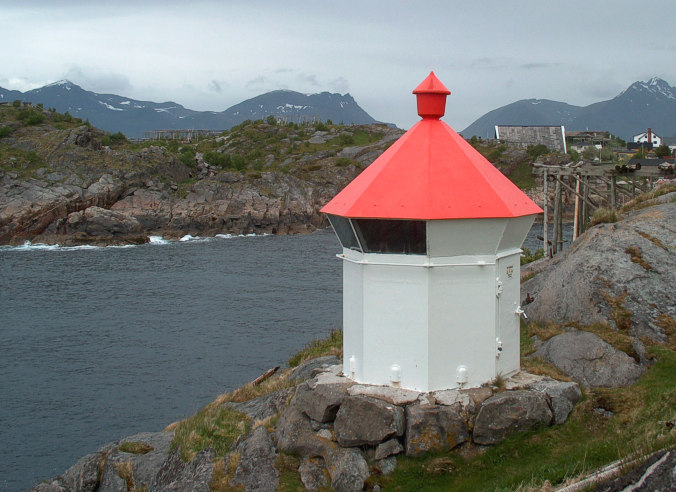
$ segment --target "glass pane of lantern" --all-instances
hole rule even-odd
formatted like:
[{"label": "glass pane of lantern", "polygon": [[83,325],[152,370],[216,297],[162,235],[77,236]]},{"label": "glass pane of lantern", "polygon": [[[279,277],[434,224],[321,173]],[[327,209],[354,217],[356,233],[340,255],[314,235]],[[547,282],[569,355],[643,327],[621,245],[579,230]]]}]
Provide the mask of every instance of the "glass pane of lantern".
[{"label": "glass pane of lantern", "polygon": [[426,254],[426,221],[400,220],[362,219],[352,219],[357,234],[365,252],[376,253],[411,254]]},{"label": "glass pane of lantern", "polygon": [[343,247],[346,248],[361,251],[360,247],[349,220],[347,218],[334,215],[328,215],[329,220]]}]

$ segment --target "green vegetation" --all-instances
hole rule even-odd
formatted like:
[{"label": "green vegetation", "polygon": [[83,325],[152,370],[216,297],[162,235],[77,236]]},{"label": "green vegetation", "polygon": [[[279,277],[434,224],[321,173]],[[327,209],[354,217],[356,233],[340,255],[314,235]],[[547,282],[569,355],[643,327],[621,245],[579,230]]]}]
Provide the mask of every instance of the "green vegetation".
[{"label": "green vegetation", "polygon": [[12,128],[8,126],[4,126],[0,127],[0,139],[3,138],[8,137],[12,132]]},{"label": "green vegetation", "polygon": [[288,363],[289,367],[295,367],[307,360],[326,355],[340,355],[342,352],[343,335],[342,330],[332,330],[326,338],[313,340],[313,341],[289,359]]},{"label": "green vegetation", "polygon": [[593,214],[589,223],[589,227],[602,223],[613,223],[618,221],[620,217],[619,211],[609,208],[598,208]]},{"label": "green vegetation", "polygon": [[246,415],[224,406],[216,402],[212,402],[193,416],[180,422],[173,427],[175,435],[172,445],[172,449],[180,448],[181,457],[185,461],[191,461],[200,450],[208,448],[213,448],[218,456],[224,457],[229,451],[231,444],[241,435],[247,435],[251,423]]},{"label": "green vegetation", "polygon": [[[590,390],[576,407],[565,424],[541,429],[525,434],[517,435],[479,455],[464,457],[457,453],[448,453],[416,458],[398,457],[398,467],[392,475],[373,477],[369,480],[391,490],[409,490],[480,491],[540,489],[572,479],[616,460],[676,445],[676,435],[664,424],[673,420],[673,409],[676,405],[676,354],[663,346],[654,346],[649,349],[658,361],[635,385],[626,388]],[[607,417],[592,410],[599,407],[613,412],[613,417]]]},{"label": "green vegetation", "polygon": [[134,441],[121,443],[119,449],[120,451],[133,454],[147,454],[155,448],[146,443]]},{"label": "green vegetation", "polygon": [[520,264],[523,265],[527,264],[544,257],[544,249],[541,248],[532,253],[529,249],[524,247],[522,248],[523,252],[521,259]]},{"label": "green vegetation", "polygon": [[661,158],[670,157],[671,155],[671,149],[665,143],[654,149],[654,152],[655,156]]}]

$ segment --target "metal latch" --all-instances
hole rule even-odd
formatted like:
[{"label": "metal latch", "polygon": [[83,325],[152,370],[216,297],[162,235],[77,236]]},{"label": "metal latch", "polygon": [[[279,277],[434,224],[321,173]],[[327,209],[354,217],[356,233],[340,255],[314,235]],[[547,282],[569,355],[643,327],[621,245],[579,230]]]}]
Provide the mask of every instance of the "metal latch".
[{"label": "metal latch", "polygon": [[503,350],[503,346],[502,342],[500,338],[496,338],[496,358],[499,358]]},{"label": "metal latch", "polygon": [[498,297],[502,294],[503,290],[503,284],[499,277],[497,278],[496,279],[496,297]]},{"label": "metal latch", "polygon": [[516,308],[515,312],[518,316],[522,316],[525,318],[523,319],[528,319],[527,315],[521,307],[520,305]]}]

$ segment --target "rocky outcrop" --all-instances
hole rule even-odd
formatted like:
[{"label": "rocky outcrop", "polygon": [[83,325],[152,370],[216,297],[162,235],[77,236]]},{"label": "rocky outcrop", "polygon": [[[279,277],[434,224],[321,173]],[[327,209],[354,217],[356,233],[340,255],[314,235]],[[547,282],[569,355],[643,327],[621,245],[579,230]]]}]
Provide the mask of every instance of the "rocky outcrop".
[{"label": "rocky outcrop", "polygon": [[[16,244],[26,241],[67,244],[91,243],[95,244],[138,243],[140,238],[158,234],[169,238],[226,233],[271,233],[284,234],[309,232],[327,224],[319,209],[366,166],[382,153],[389,143],[401,135],[402,131],[385,127],[364,127],[361,131],[378,136],[379,140],[360,147],[351,147],[347,157],[340,157],[342,150],[313,150],[313,145],[328,145],[333,149],[342,136],[336,127],[327,132],[296,131],[293,143],[287,138],[287,147],[267,155],[264,162],[244,161],[246,168],[239,171],[217,167],[206,162],[200,151],[193,162],[177,159],[181,152],[170,152],[167,147],[151,146],[137,151],[112,149],[101,145],[104,132],[85,126],[63,131],[46,126],[39,131],[27,131],[18,126],[11,137],[2,139],[2,145],[25,152],[35,152],[37,165],[29,162],[0,167],[0,244]],[[226,143],[217,151],[228,156],[259,151],[263,139],[279,139],[282,132],[289,133],[288,128],[264,125],[252,125],[253,136],[246,132],[234,137],[214,139],[214,144]],[[300,143],[306,151],[297,152]]]},{"label": "rocky outcrop", "polygon": [[534,356],[539,356],[550,362],[577,382],[586,387],[620,387],[632,384],[640,377],[645,368],[627,354],[616,349],[596,335],[585,331],[573,330],[569,332],[554,336],[548,340],[535,352]]},{"label": "rocky outcrop", "polygon": [[[190,462],[183,462],[177,450],[171,450],[172,432],[139,434],[105,446],[95,453],[85,456],[62,476],[34,487],[33,491],[90,491],[107,492],[146,489],[150,491],[208,490],[215,481],[248,491],[272,491],[278,489],[280,474],[276,466],[280,452],[299,456],[298,476],[308,490],[319,490],[328,486],[340,492],[362,491],[369,476],[390,473],[397,467],[397,455],[419,456],[427,452],[452,450],[459,447],[492,445],[511,435],[538,426],[564,422],[581,395],[578,384],[522,373],[507,380],[503,391],[488,387],[422,393],[399,388],[358,384],[341,375],[341,365],[326,366],[336,358],[324,358],[324,364],[311,361],[284,375],[286,381],[298,381],[293,375],[309,375],[310,379],[244,402],[227,402],[221,404],[246,414],[254,423],[252,432],[236,440],[222,460],[210,449],[201,450]],[[216,472],[217,461],[225,462],[226,478]]]},{"label": "rocky outcrop", "polygon": [[657,204],[630,213],[619,222],[600,224],[589,229],[560,254],[540,265],[542,271],[522,285],[521,291],[530,293],[534,301],[523,308],[531,320],[544,323],[591,325],[595,323],[607,323],[613,328],[636,337],[648,337],[658,342],[666,341],[665,323],[676,319],[676,267],[676,203],[673,201],[676,191],[660,197]]}]

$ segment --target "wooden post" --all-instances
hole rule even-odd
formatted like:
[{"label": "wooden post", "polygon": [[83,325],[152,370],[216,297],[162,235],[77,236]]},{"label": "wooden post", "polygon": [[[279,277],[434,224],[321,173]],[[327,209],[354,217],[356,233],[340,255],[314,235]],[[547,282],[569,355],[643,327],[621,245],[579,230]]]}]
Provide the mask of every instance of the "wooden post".
[{"label": "wooden post", "polygon": [[544,191],[543,208],[544,213],[543,220],[543,249],[545,256],[549,256],[548,235],[548,172],[546,167],[543,172],[543,193]]},{"label": "wooden post", "polygon": [[561,202],[561,188],[560,177],[557,175],[555,175],[556,181],[555,191],[553,219],[553,229],[552,248],[553,254],[558,253],[558,249],[559,239],[558,235],[559,231],[559,225]]},{"label": "wooden post", "polygon": [[[558,234],[557,232],[558,242],[557,251],[560,252],[563,250],[563,245],[564,241],[563,234],[563,195],[562,190],[560,190],[559,197],[560,203],[559,207],[558,228]],[[560,180],[556,183],[560,185],[562,184],[561,180]]]},{"label": "wooden post", "polygon": [[616,194],[616,178],[613,174],[610,179],[610,207],[614,209],[615,209],[617,205]]},{"label": "wooden post", "polygon": [[572,240],[574,241],[577,239],[578,233],[580,201],[579,197],[580,191],[580,180],[578,175],[575,175],[576,184],[575,191],[576,189],[575,201],[574,218],[573,231],[573,235]]},{"label": "wooden post", "polygon": [[583,202],[583,229],[585,232],[588,227],[589,223],[589,207],[588,203],[589,195],[589,177],[585,175],[584,179]]}]

